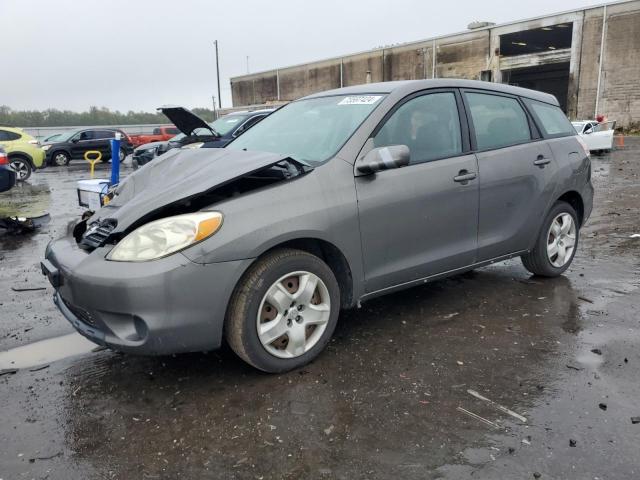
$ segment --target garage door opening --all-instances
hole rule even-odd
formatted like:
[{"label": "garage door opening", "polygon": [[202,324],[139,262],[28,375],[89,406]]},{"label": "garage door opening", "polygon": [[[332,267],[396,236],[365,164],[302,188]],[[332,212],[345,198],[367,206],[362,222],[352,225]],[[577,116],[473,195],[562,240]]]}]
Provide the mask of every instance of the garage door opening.
[{"label": "garage door opening", "polygon": [[567,112],[567,102],[569,83],[569,62],[506,70],[502,70],[502,82],[512,85],[544,92],[554,95],[558,100],[563,111]]}]

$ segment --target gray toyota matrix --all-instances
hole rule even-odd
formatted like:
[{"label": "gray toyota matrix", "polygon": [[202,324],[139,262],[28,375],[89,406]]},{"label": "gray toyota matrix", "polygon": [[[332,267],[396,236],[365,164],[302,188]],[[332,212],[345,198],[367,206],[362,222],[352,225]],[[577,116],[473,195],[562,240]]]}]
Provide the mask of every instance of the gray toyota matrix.
[{"label": "gray toyota matrix", "polygon": [[171,151],[127,177],[114,192],[110,203],[76,225],[68,237],[50,242],[41,268],[55,288],[54,302],[76,329],[92,341],[120,351],[143,354],[163,354],[216,349],[224,339],[242,359],[265,372],[281,372],[304,365],[318,355],[330,340],[341,309],[352,308],[371,298],[518,256],[531,273],[545,277],[559,276],[569,267],[578,246],[580,229],[592,211],[593,192],[589,154],[553,96],[510,86],[472,81],[444,79],[360,85],[311,95],[282,107],[223,149],[181,149]]}]

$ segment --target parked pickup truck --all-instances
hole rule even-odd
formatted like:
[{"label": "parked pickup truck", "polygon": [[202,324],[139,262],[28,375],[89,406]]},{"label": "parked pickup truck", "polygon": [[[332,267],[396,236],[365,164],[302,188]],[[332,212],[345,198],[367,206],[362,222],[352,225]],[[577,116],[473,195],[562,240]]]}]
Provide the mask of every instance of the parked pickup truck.
[{"label": "parked pickup truck", "polygon": [[166,141],[180,133],[180,130],[174,126],[163,126],[161,127],[156,127],[151,134],[129,135],[129,136],[134,147],[153,142]]}]

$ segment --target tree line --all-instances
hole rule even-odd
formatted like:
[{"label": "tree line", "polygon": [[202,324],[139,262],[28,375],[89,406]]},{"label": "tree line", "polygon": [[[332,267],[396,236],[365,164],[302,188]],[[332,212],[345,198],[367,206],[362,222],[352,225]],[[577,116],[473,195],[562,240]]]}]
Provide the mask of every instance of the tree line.
[{"label": "tree line", "polygon": [[[105,107],[97,107],[93,106],[86,112],[77,112],[66,110],[51,109],[43,110],[13,110],[8,106],[0,105],[0,125],[19,127],[52,127],[98,125],[124,125],[169,123],[168,119],[160,112],[140,112],[129,111],[125,113],[118,111],[112,111]],[[192,112],[209,122],[214,120],[214,114],[212,110],[204,108],[193,108]]]}]

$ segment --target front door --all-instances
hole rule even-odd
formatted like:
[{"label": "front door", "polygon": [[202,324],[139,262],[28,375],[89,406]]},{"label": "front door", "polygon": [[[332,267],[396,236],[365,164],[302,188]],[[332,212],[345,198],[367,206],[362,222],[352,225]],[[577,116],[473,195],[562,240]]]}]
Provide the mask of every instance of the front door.
[{"label": "front door", "polygon": [[98,150],[97,146],[97,142],[94,138],[94,131],[90,130],[86,130],[81,132],[73,138],[77,137],[77,142],[72,143],[71,150],[71,154],[72,158],[79,159],[84,159],[85,152],[93,150]]},{"label": "front door", "polygon": [[529,249],[537,237],[539,229],[554,191],[553,177],[557,171],[557,163],[547,142],[541,139],[519,100],[511,96],[468,91],[464,95],[472,128],[472,139],[477,151],[480,184],[479,201],[478,261],[488,260]]},{"label": "front door", "polygon": [[466,266],[474,263],[477,245],[478,195],[477,163],[475,155],[468,153],[468,140],[465,120],[460,114],[461,98],[456,91],[446,90],[419,94],[401,102],[373,133],[368,148],[395,145],[408,145],[412,159],[407,167],[383,171],[373,175],[355,177],[366,286],[368,293]]}]

